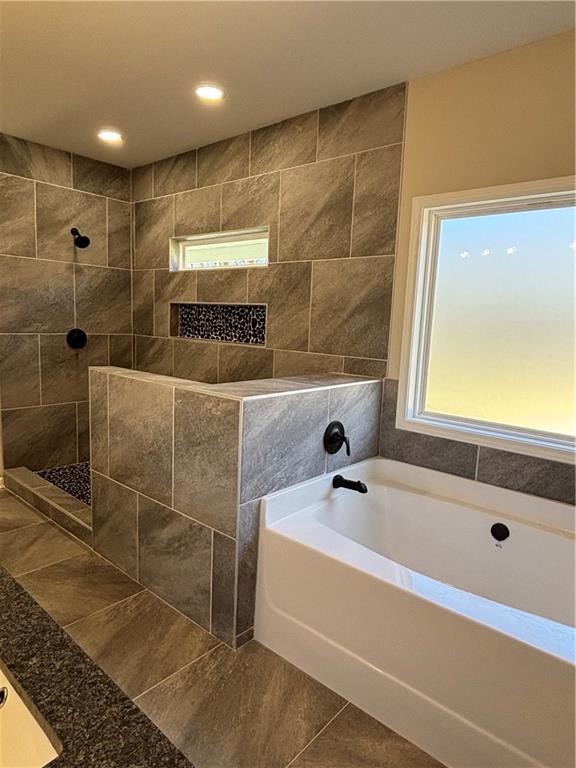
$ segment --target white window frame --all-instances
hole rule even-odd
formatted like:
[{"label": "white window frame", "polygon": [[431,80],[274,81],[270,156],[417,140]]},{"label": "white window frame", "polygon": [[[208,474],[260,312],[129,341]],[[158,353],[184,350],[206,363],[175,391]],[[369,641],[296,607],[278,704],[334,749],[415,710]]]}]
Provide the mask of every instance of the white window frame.
[{"label": "white window frame", "polygon": [[575,463],[574,441],[563,436],[499,424],[424,411],[426,380],[440,228],[442,219],[478,214],[486,214],[575,204],[576,176],[413,198],[404,323],[402,341],[401,363],[396,426],[401,429],[569,463]]},{"label": "white window frame", "polygon": [[[191,235],[176,236],[170,238],[170,271],[212,271],[226,269],[241,269],[252,268],[256,269],[268,267],[270,260],[269,256],[270,238],[270,225],[250,228],[240,230],[224,231]],[[206,265],[196,263],[186,266],[186,248],[195,245],[215,244],[244,242],[265,238],[268,242],[268,247],[265,263],[234,263]]]}]

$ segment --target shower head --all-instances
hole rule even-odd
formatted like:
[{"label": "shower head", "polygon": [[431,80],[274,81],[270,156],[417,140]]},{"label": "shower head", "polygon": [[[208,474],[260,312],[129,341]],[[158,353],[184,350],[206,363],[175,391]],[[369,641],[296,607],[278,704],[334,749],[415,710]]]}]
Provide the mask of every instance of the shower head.
[{"label": "shower head", "polygon": [[90,245],[90,241],[89,237],[80,234],[79,230],[76,228],[72,228],[71,233],[73,237],[75,247],[81,249],[85,249]]}]

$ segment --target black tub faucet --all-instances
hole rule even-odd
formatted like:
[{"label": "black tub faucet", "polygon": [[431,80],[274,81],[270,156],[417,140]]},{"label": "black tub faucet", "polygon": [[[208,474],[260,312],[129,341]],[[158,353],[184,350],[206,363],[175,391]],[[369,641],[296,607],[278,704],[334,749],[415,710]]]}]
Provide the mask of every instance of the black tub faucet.
[{"label": "black tub faucet", "polygon": [[340,475],[333,476],[332,484],[333,488],[344,488],[358,492],[362,494],[367,494],[368,490],[367,486],[361,481],[357,481],[349,480]]}]

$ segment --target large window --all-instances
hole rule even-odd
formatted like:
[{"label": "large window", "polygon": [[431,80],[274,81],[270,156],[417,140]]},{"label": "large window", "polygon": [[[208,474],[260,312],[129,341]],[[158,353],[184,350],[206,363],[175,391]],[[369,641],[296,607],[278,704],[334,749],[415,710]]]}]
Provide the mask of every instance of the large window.
[{"label": "large window", "polygon": [[576,256],[574,180],[561,179],[502,188],[422,198],[414,200],[409,292],[413,313],[404,335],[402,376],[398,425],[404,428],[567,461],[572,461],[576,418],[575,260]]}]

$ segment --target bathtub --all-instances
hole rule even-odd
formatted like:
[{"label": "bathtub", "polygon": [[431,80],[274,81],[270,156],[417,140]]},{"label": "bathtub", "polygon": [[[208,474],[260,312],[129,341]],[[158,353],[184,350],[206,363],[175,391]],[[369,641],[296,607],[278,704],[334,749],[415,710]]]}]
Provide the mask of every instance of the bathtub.
[{"label": "bathtub", "polygon": [[[452,768],[574,767],[575,630],[574,625],[574,510],[569,506],[377,457],[342,470],[344,476],[365,481],[370,491],[365,496],[345,489],[333,490],[330,474],[268,496],[262,501],[255,627],[256,639]],[[490,531],[497,521],[507,526],[509,537],[499,542]]]},{"label": "bathtub", "polygon": [[0,661],[0,768],[44,768],[56,758],[61,750],[61,745],[40,714],[20,689],[7,670]]}]

